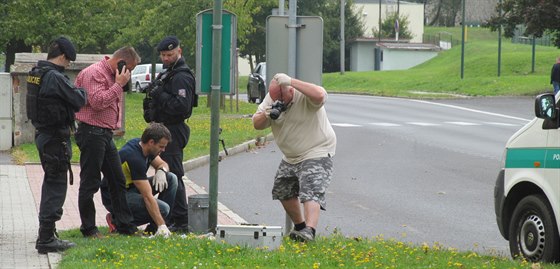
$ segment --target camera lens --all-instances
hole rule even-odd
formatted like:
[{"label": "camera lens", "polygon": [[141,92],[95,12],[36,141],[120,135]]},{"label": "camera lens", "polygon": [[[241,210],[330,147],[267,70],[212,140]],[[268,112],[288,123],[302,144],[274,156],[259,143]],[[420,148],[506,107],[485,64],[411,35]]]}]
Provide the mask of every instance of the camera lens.
[{"label": "camera lens", "polygon": [[279,119],[278,118],[280,115],[280,111],[277,109],[271,109],[270,114],[270,118],[273,120]]}]

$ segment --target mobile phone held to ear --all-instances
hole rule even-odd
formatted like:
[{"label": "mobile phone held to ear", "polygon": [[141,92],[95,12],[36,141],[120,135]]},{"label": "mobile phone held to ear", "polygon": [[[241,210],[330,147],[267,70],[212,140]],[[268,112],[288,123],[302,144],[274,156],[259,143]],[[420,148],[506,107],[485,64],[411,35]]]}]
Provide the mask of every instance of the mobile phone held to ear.
[{"label": "mobile phone held to ear", "polygon": [[117,64],[117,73],[120,74],[122,70],[122,68],[126,66],[126,62],[124,60],[120,60]]}]

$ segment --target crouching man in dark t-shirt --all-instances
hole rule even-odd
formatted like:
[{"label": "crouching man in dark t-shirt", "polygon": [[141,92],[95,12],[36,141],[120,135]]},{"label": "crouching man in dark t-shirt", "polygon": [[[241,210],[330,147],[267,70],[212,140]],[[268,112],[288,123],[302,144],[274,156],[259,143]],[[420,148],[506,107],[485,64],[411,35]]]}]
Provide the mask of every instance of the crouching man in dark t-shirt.
[{"label": "crouching man in dark t-shirt", "polygon": [[[161,159],[160,155],[171,140],[171,135],[169,131],[163,124],[157,123],[153,123],[143,131],[142,138],[135,138],[130,140],[123,146],[119,152],[123,170],[126,180],[126,187],[127,191],[126,195],[127,203],[133,215],[133,223],[138,226],[148,224],[144,232],[158,236],[168,237],[171,234],[166,224],[165,219],[171,210],[175,197],[178,183],[176,175],[170,172],[168,164]],[[103,204],[109,212],[112,212],[110,196],[107,180],[112,180],[105,177],[101,183],[101,191]],[[112,223],[111,213],[108,213],[106,218],[109,226],[109,231],[113,232],[116,227]],[[154,176],[148,178],[147,171],[151,165],[156,171]],[[157,198],[153,195],[159,194]]]}]

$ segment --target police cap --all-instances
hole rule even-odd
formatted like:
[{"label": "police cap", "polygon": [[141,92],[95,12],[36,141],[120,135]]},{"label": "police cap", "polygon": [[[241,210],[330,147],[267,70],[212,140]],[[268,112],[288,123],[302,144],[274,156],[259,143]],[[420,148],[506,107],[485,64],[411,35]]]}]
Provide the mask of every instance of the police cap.
[{"label": "police cap", "polygon": [[157,48],[158,52],[172,50],[178,47],[179,47],[180,43],[177,37],[175,36],[167,36],[160,42]]},{"label": "police cap", "polygon": [[76,51],[73,44],[72,45],[71,41],[64,37],[60,37],[53,42],[56,42],[59,46],[60,51],[70,60],[73,61],[77,60],[76,59]]}]

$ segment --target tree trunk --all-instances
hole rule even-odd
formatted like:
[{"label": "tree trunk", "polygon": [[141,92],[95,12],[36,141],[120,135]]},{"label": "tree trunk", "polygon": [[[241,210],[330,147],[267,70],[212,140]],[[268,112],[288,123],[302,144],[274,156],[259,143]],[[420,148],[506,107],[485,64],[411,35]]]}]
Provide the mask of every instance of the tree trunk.
[{"label": "tree trunk", "polygon": [[434,16],[432,20],[429,24],[429,26],[433,26],[437,24],[440,19],[441,13],[442,4],[443,0],[439,0],[439,1],[436,7],[436,11]]}]

